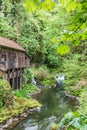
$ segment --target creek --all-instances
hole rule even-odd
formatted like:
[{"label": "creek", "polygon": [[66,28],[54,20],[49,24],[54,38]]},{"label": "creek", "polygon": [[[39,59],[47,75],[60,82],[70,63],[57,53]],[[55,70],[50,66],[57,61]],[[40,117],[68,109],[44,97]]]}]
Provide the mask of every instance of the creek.
[{"label": "creek", "polygon": [[73,103],[68,97],[67,98],[64,92],[64,90],[60,90],[57,88],[55,88],[47,89],[46,88],[42,90],[41,93],[36,96],[36,98],[39,102],[43,104],[43,107],[36,112],[35,112],[31,115],[30,115],[25,119],[27,120],[25,120],[20,123],[14,128],[11,130],[50,130],[51,126],[54,124],[59,122],[65,113],[71,111],[69,110],[73,110],[77,109],[75,107],[74,101]]}]

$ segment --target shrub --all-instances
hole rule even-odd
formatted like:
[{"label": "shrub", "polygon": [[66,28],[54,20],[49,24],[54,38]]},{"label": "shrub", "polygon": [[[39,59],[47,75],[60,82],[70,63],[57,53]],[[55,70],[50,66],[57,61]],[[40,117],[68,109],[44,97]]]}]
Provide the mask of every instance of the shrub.
[{"label": "shrub", "polygon": [[45,79],[50,76],[48,68],[45,66],[40,66],[40,67],[34,70],[34,74],[38,81],[39,78],[40,80]]},{"label": "shrub", "polygon": [[80,109],[81,113],[85,113],[83,114],[87,115],[87,87],[86,89],[85,87],[84,92],[83,91],[80,95]]},{"label": "shrub", "polygon": [[10,86],[8,82],[5,80],[0,79],[0,107],[7,105],[7,106],[11,104],[12,104],[13,98],[13,94]]},{"label": "shrub", "polygon": [[24,70],[23,79],[23,83],[27,84],[25,83],[31,83],[32,82],[33,72],[31,69],[28,68]]},{"label": "shrub", "polygon": [[68,57],[68,59],[63,60],[62,66],[62,70],[65,74],[65,78],[66,78],[65,82],[67,86],[73,86],[74,89],[77,83],[78,83],[79,79],[83,79],[82,78],[86,79],[86,74],[87,76],[86,72],[87,68],[87,64],[83,63],[80,61],[82,56],[83,55],[77,54],[75,54],[70,57]]},{"label": "shrub", "polygon": [[86,130],[87,128],[87,116],[84,115],[79,113],[80,112],[67,112],[69,113],[65,114],[64,118],[60,121],[59,126],[59,130],[64,130],[66,127],[66,130]]},{"label": "shrub", "polygon": [[13,91],[15,96],[25,98],[31,98],[29,94],[35,92],[35,91],[39,91],[39,88],[36,86],[32,84],[27,84],[20,90],[15,90]]}]

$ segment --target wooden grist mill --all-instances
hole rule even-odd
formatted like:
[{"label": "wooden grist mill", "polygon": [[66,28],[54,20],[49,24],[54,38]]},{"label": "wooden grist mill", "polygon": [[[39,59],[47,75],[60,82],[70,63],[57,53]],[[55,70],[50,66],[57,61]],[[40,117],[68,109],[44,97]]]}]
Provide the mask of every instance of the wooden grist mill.
[{"label": "wooden grist mill", "polygon": [[1,37],[0,38],[0,77],[9,81],[10,84],[13,89],[20,89],[22,81],[22,75],[24,71],[24,69],[30,66],[30,60],[28,56],[26,54],[24,49],[16,43],[14,41]]}]

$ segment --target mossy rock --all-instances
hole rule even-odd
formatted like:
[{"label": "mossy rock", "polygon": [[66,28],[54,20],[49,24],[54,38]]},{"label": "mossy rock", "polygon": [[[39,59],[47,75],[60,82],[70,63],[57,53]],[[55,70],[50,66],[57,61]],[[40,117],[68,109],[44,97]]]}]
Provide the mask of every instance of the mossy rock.
[{"label": "mossy rock", "polygon": [[19,108],[17,107],[22,108],[24,108],[22,109],[29,108],[27,109],[38,107],[42,107],[42,106],[39,102],[34,99],[28,99],[20,97],[15,97],[14,103],[15,107]]},{"label": "mossy rock", "polygon": [[15,97],[14,95],[14,99],[13,104],[8,106],[9,107],[4,107],[0,108],[0,125],[7,120],[16,116],[18,116],[23,113],[24,113],[24,111],[38,107],[42,107],[42,105],[37,101],[33,99],[28,99],[20,97]]},{"label": "mossy rock", "polygon": [[58,128],[57,124],[53,124],[51,127],[51,130],[58,130]]},{"label": "mossy rock", "polygon": [[8,82],[8,81],[0,79],[0,108],[3,106],[7,106],[11,105],[14,98],[11,88]]}]

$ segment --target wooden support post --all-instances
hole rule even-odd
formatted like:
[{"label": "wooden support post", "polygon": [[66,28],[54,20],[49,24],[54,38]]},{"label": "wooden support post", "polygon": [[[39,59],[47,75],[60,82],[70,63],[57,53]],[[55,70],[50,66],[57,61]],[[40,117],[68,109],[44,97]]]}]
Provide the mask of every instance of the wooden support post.
[{"label": "wooden support post", "polygon": [[20,90],[22,86],[22,77],[20,75]]},{"label": "wooden support post", "polygon": [[14,89],[14,78],[12,78],[12,89]]},{"label": "wooden support post", "polygon": [[18,77],[18,89],[20,89],[20,77]]},{"label": "wooden support post", "polygon": [[9,83],[10,83],[12,89],[12,79],[13,78],[9,79]]},{"label": "wooden support post", "polygon": [[17,77],[14,77],[14,89],[17,89]]}]

